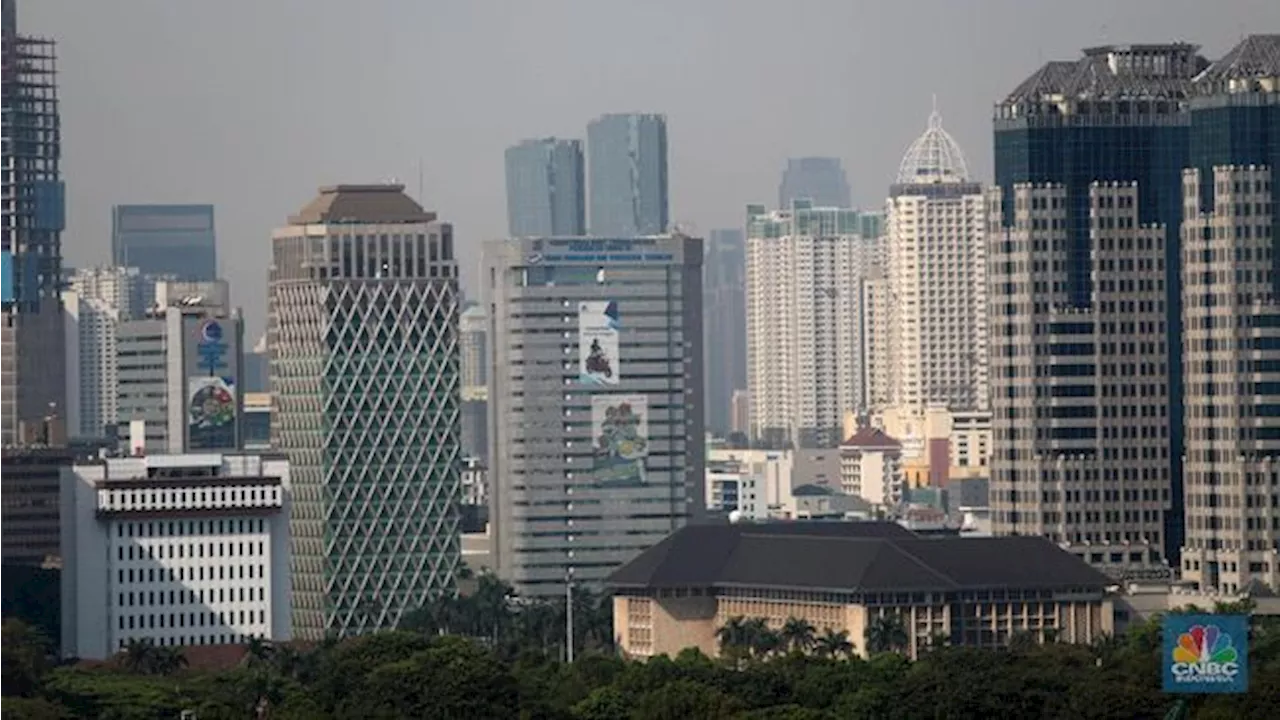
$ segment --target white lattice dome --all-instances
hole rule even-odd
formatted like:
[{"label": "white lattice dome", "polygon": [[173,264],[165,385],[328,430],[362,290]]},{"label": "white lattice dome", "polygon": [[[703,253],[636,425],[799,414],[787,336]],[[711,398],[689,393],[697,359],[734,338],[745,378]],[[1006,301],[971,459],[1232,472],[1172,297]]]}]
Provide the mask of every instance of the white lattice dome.
[{"label": "white lattice dome", "polygon": [[898,174],[898,184],[919,184],[966,181],[968,177],[966,162],[958,143],[943,129],[940,115],[935,109],[929,117],[928,126],[924,133],[912,143],[903,157]]}]

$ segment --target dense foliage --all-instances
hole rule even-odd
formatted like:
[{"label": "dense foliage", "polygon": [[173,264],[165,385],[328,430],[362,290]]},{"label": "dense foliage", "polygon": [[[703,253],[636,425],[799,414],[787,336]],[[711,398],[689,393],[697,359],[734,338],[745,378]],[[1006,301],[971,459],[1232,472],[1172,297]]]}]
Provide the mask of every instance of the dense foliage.
[{"label": "dense foliage", "polygon": [[[893,617],[873,625],[861,641],[877,650],[869,661],[852,657],[852,640],[838,633],[816,633],[808,623],[794,619],[777,632],[751,620],[735,619],[720,634],[724,659],[714,660],[693,650],[640,662],[616,658],[591,616],[608,605],[583,596],[577,661],[565,664],[560,629],[548,616],[564,612],[550,604],[518,602],[499,584],[486,582],[467,598],[433,606],[406,620],[406,629],[309,647],[252,642],[236,667],[214,671],[184,666],[181,655],[142,644],[131,645],[112,661],[92,667],[54,664],[48,640],[37,629],[13,619],[3,626],[3,718],[101,718],[105,720],[176,718],[186,709],[200,720],[263,718],[322,720],[329,718],[512,718],[582,720],[647,719],[835,720],[849,718],[1163,718],[1176,700],[1159,692],[1159,620],[1141,625],[1125,636],[1086,646],[1019,642],[999,651],[946,647],[942,642],[912,663],[894,651],[904,644],[905,631]],[[1280,621],[1256,616],[1251,641],[1251,687],[1248,695],[1192,699],[1189,716],[1197,720],[1280,717]]]}]

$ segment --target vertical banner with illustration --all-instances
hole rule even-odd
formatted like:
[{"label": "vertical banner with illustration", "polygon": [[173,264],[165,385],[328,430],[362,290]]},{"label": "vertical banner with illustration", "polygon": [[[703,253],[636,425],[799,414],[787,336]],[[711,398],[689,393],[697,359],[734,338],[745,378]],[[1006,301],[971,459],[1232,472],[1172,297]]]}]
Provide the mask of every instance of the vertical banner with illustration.
[{"label": "vertical banner with illustration", "polygon": [[579,303],[579,343],[580,381],[586,384],[601,385],[618,385],[620,376],[619,357],[619,315],[616,301],[592,301]]},{"label": "vertical banner with illustration", "polygon": [[596,484],[601,487],[619,487],[643,485],[645,481],[645,462],[649,450],[647,397],[643,395],[597,395],[592,397],[592,423],[595,455],[593,468]]},{"label": "vertical banner with illustration", "polygon": [[237,384],[239,341],[236,320],[192,317],[184,319],[184,330],[191,339],[186,344],[185,370],[187,378],[187,448],[192,451],[235,449],[239,444],[238,432],[239,398]]}]

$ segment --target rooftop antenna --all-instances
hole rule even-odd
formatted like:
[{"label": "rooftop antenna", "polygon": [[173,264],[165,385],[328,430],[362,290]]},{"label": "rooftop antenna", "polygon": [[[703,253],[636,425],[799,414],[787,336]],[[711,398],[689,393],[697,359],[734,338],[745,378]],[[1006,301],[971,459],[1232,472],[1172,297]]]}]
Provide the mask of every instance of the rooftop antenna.
[{"label": "rooftop antenna", "polygon": [[424,180],[423,161],[421,157],[418,158],[418,199],[420,203],[425,201],[423,193],[424,191]]}]

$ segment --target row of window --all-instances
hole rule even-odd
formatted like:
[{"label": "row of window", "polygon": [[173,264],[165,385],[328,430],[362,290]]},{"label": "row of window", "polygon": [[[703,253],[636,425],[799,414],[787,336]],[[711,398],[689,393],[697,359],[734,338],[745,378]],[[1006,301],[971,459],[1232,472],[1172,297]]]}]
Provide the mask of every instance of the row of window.
[{"label": "row of window", "polygon": [[177,582],[213,580],[252,579],[265,577],[265,565],[249,565],[227,565],[184,567],[138,568],[118,569],[117,574],[117,582],[121,584],[139,582],[153,583],[158,582]]},{"label": "row of window", "polygon": [[117,523],[116,537],[185,537],[196,535],[259,533],[266,531],[266,520],[259,518],[232,520],[188,520],[166,521],[134,521]]},{"label": "row of window", "polygon": [[187,589],[162,591],[118,592],[118,606],[123,607],[165,605],[180,605],[212,603],[265,601],[266,593],[265,587],[240,587],[236,588],[216,588],[196,590]]},{"label": "row of window", "polygon": [[266,610],[240,610],[226,613],[200,612],[135,615],[123,615],[118,618],[118,630],[213,627],[224,627],[230,624],[266,624]]}]

